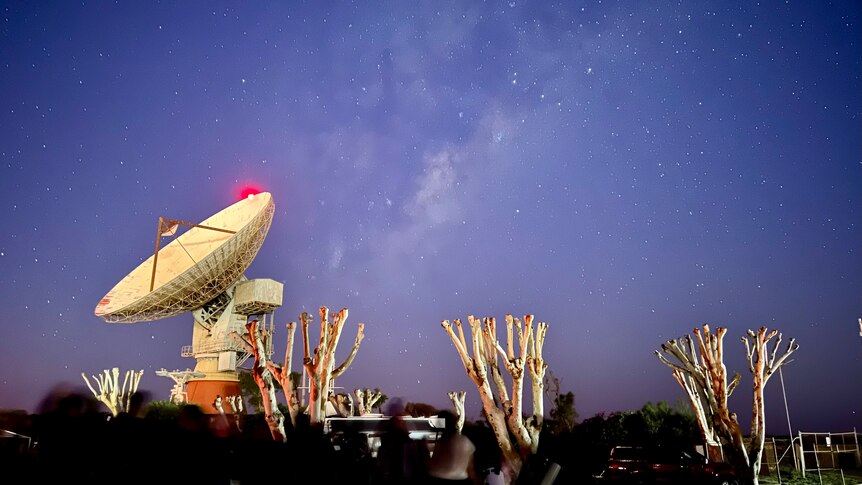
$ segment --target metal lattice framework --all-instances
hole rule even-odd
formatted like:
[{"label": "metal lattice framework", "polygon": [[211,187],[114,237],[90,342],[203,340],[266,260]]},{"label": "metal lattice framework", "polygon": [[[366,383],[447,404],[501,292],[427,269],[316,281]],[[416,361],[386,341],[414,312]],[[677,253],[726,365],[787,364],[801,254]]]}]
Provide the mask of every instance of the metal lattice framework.
[{"label": "metal lattice framework", "polygon": [[178,370],[168,371],[163,368],[162,369],[155,371],[156,375],[169,378],[173,380],[175,384],[171,391],[170,402],[180,404],[187,402],[186,383],[193,378],[201,378],[205,377],[205,374],[187,369],[183,371]]},{"label": "metal lattice framework", "polygon": [[[158,283],[153,291],[147,292],[148,286],[141,289],[144,284],[149,285],[149,278],[154,262],[152,257],[140,265],[114,287],[96,307],[96,315],[111,323],[130,323],[162,319],[199,308],[216,297],[238,280],[256,256],[271,225],[275,209],[271,194],[262,192],[249,199],[238,202],[206,220],[202,224],[234,230],[235,234],[214,233],[203,228],[193,228],[162,249],[160,255],[173,250],[172,259],[161,256],[155,279]],[[202,259],[196,260],[195,254],[200,254]]]}]

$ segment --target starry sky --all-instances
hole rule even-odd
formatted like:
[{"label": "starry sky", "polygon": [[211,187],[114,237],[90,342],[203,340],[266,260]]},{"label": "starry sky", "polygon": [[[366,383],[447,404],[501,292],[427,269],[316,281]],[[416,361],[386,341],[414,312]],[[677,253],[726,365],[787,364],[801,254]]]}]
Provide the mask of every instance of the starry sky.
[{"label": "starry sky", "polygon": [[[238,200],[246,186],[272,193],[277,207],[272,229],[246,276],[284,281],[284,306],[277,311],[276,356],[285,351],[283,324],[321,305],[351,310],[339,356],[346,356],[358,322],[366,322],[366,339],[339,387],[379,387],[389,396],[448,407],[447,390],[468,390],[467,413],[478,416],[479,399],[442,327],[441,319],[532,313],[550,324],[544,356],[565,390],[574,392],[580,417],[640,407],[648,401],[678,401],[684,394],[652,351],[704,323],[729,327],[725,345],[729,370],[744,376],[730,403],[745,423],[750,413],[751,385],[741,337],[748,328],[775,327],[802,346],[783,372],[793,431],[844,431],[862,427],[862,341],[856,319],[862,315],[862,99],[859,2],[549,2],[512,0],[479,2],[4,2],[0,3],[0,283],[4,336],[0,341],[0,408],[35,408],[52,387],[84,388],[79,374],[116,366],[146,370],[140,387],[165,400],[173,382],[152,371],[192,367],[179,348],[191,343],[191,315],[132,325],[107,324],[92,315],[96,302],[128,272],[152,254],[154,229],[160,216],[198,222]],[[788,430],[778,378],[767,387],[767,423],[775,434]]]}]

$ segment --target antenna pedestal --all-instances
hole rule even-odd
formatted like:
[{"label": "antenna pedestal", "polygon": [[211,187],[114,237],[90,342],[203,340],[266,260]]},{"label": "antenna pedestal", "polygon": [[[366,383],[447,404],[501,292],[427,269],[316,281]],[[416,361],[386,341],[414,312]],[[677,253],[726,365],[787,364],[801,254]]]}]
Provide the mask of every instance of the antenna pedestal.
[{"label": "antenna pedestal", "polygon": [[[242,336],[247,333],[245,324],[249,315],[260,315],[268,331],[273,332],[273,311],[282,304],[283,284],[270,279],[258,279],[250,280],[242,277],[223,293],[206,305],[192,312],[195,319],[191,350],[184,355],[191,354],[196,360],[194,371],[204,375],[190,380],[187,385],[188,401],[198,405],[206,412],[214,412],[213,403],[217,396],[241,395],[237,368],[248,356],[247,350],[230,336],[234,332]],[[269,358],[272,354],[272,338],[266,352]]]}]

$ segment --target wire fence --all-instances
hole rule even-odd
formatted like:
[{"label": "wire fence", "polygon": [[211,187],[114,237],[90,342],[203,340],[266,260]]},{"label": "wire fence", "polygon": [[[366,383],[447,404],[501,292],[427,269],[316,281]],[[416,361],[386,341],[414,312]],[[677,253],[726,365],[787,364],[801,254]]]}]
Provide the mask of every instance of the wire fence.
[{"label": "wire fence", "polygon": [[843,484],[852,483],[845,480],[845,471],[854,470],[858,472],[862,464],[859,436],[855,429],[851,432],[829,433],[800,432],[794,438],[771,438],[766,441],[762,461],[760,475],[762,483],[785,483],[796,475],[815,477],[819,483],[824,483],[824,477],[833,476]]},{"label": "wire fence", "polygon": [[851,432],[829,433],[798,432],[799,445],[801,452],[799,458],[801,471],[803,476],[808,472],[818,472],[822,470],[831,470],[838,469],[842,470],[857,469],[862,465],[862,455],[860,449],[858,434],[855,429]]}]

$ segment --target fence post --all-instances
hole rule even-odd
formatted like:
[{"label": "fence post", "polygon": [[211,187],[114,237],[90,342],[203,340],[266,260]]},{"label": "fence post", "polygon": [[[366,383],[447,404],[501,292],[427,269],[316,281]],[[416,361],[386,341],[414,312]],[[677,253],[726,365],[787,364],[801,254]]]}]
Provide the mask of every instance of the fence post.
[{"label": "fence post", "polygon": [[799,456],[801,468],[801,472],[802,478],[805,478],[805,472],[806,470],[804,454],[804,448],[802,438],[802,433],[803,432],[799,431],[799,445],[800,451]]},{"label": "fence post", "polygon": [[856,464],[857,468],[861,466],[862,464],[862,454],[860,454],[860,450],[859,443],[858,434],[854,425],[853,431],[855,444],[856,446]]},{"label": "fence post", "polygon": [[[772,439],[773,445],[773,451],[774,453],[776,470],[779,484],[780,485],[781,483],[780,465],[778,456],[777,452],[777,448],[774,436]],[[791,439],[791,444],[790,442],[791,448],[793,445],[792,440],[792,436]]]}]

